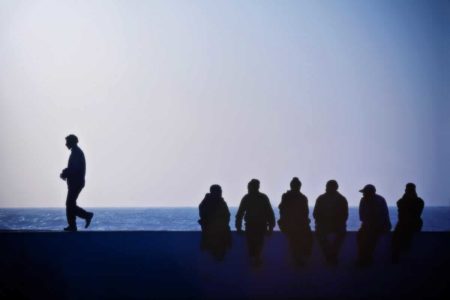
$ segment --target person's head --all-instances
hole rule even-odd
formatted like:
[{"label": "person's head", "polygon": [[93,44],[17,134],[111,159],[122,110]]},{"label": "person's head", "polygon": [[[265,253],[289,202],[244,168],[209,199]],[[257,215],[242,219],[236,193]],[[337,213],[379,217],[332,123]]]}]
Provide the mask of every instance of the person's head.
[{"label": "person's head", "polygon": [[301,185],[302,185],[300,180],[296,177],[295,177],[291,180],[290,185],[290,187],[292,191],[300,191]]},{"label": "person's head", "polygon": [[326,184],[326,192],[336,192],[338,189],[338,184],[336,180],[329,180]]},{"label": "person's head", "polygon": [[258,192],[260,187],[260,183],[259,180],[255,179],[252,179],[248,184],[248,191],[249,193],[253,193]]},{"label": "person's head", "polygon": [[413,183],[407,183],[405,189],[405,195],[410,196],[417,196],[416,189],[416,185]]},{"label": "person's head", "polygon": [[71,149],[78,144],[78,138],[73,134],[68,135],[65,139],[66,139],[66,147],[69,149]]},{"label": "person's head", "polygon": [[371,184],[367,184],[364,188],[359,191],[360,192],[363,194],[363,197],[368,198],[375,196],[376,192],[376,190],[375,186]]},{"label": "person's head", "polygon": [[216,184],[212,185],[211,185],[210,189],[210,193],[212,196],[221,197],[222,195],[222,190],[220,185]]}]

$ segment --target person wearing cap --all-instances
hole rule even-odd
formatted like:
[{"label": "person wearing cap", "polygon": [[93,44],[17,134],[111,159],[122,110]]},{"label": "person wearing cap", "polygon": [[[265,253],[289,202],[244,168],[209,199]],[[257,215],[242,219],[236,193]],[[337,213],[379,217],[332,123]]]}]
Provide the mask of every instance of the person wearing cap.
[{"label": "person wearing cap", "polygon": [[382,234],[389,232],[391,228],[391,224],[386,200],[381,196],[376,193],[375,185],[369,184],[359,191],[363,194],[359,207],[359,215],[361,223],[361,226],[357,234],[358,252],[358,266],[367,266],[372,263],[373,255],[377,243]]},{"label": "person wearing cap", "polygon": [[245,234],[247,242],[249,254],[252,265],[257,266],[262,264],[261,253],[264,242],[264,236],[267,234],[271,234],[275,225],[275,219],[273,210],[268,197],[259,191],[260,183],[258,179],[252,179],[248,184],[248,192],[241,200],[236,216],[235,225],[238,233],[242,233],[242,220],[245,219]]},{"label": "person wearing cap", "polygon": [[278,221],[279,227],[282,232],[286,234],[295,263],[299,266],[303,265],[305,258],[311,254],[312,240],[312,232],[311,232],[309,215],[308,200],[304,194],[300,192],[301,186],[300,180],[295,176],[290,183],[290,190],[283,194],[279,205],[280,217]]},{"label": "person wearing cap", "polygon": [[201,241],[201,248],[211,253],[216,260],[221,261],[224,259],[227,249],[231,247],[231,234],[229,225],[230,215],[229,209],[225,201],[222,196],[222,190],[220,185],[215,184],[210,187],[210,193],[207,193],[199,206],[199,212],[200,218],[198,222],[200,225],[202,230]]},{"label": "person wearing cap", "polygon": [[313,212],[313,216],[315,220],[315,227],[317,239],[322,249],[327,263],[331,265],[336,265],[338,262],[338,255],[346,234],[346,222],[348,218],[348,203],[346,198],[341,194],[338,191],[339,186],[336,180],[329,180],[326,185],[326,189],[325,193],[319,196],[316,201]]},{"label": "person wearing cap", "polygon": [[92,220],[94,213],[86,211],[77,205],[76,201],[81,191],[85,185],[85,181],[86,165],[84,153],[78,146],[78,138],[72,134],[66,137],[66,146],[71,152],[68,163],[68,167],[64,169],[59,177],[67,182],[68,190],[66,201],[66,214],[68,225],[64,230],[73,232],[77,230],[76,217],[79,217],[85,220],[85,228],[88,228]]},{"label": "person wearing cap", "polygon": [[423,223],[421,216],[424,206],[424,201],[418,197],[415,184],[409,182],[406,186],[404,195],[397,201],[398,215],[398,221],[394,230],[392,238],[392,263],[398,263],[401,252],[406,251],[411,247],[411,244],[414,234],[421,231]]}]

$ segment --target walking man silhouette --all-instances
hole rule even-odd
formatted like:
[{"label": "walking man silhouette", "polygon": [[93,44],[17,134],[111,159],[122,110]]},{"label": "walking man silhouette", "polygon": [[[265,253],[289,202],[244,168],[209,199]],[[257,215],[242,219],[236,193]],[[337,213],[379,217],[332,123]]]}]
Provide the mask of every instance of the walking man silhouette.
[{"label": "walking man silhouette", "polygon": [[90,224],[94,214],[86,211],[77,205],[76,201],[85,184],[86,163],[83,151],[78,146],[78,138],[72,134],[66,137],[66,146],[71,152],[68,163],[68,167],[64,169],[60,175],[60,178],[67,181],[68,191],[66,202],[66,212],[68,227],[64,228],[64,231],[68,231],[73,232],[77,231],[76,218],[77,216],[86,220],[85,227],[86,229]]}]

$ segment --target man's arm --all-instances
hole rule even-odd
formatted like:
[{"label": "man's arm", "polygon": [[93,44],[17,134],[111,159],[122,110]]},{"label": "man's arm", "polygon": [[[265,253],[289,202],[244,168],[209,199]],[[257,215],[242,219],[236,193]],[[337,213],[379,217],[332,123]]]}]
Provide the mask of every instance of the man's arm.
[{"label": "man's arm", "polygon": [[390,219],[389,212],[386,200],[382,197],[382,207],[385,218],[385,228],[384,228],[386,231],[390,231],[392,226],[391,223]]},{"label": "man's arm", "polygon": [[313,211],[313,216],[315,220],[316,221],[320,221],[321,213],[321,200],[320,195],[316,200],[315,205]]},{"label": "man's arm", "polygon": [[364,198],[363,197],[360,201],[359,208],[359,217],[360,221],[364,223],[366,220],[366,212],[365,212],[366,210]]},{"label": "man's arm", "polygon": [[265,195],[266,200],[267,212],[267,217],[269,229],[269,232],[272,232],[274,227],[275,227],[275,218],[273,209],[270,203],[270,202],[269,198]]},{"label": "man's arm", "polygon": [[199,224],[203,226],[204,224],[205,226],[206,210],[205,205],[205,201],[207,197],[208,194],[206,194],[204,198],[201,202],[199,206],[199,215],[200,219],[199,220]]},{"label": "man's arm", "polygon": [[346,198],[344,196],[343,198],[343,203],[342,207],[343,211],[342,216],[343,217],[342,221],[345,222],[348,220],[348,202]]},{"label": "man's arm", "polygon": [[242,221],[246,211],[247,207],[246,207],[247,205],[246,196],[244,196],[241,201],[239,206],[238,211],[236,215],[235,226],[238,232],[241,232],[242,230]]}]

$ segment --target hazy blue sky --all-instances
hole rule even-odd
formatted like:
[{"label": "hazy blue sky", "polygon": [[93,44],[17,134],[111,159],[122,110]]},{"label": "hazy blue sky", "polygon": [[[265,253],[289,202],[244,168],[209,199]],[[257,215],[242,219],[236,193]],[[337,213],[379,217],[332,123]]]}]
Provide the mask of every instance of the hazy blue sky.
[{"label": "hazy blue sky", "polygon": [[260,178],[262,191],[268,194],[274,207],[278,204],[292,177],[298,176],[312,206],[328,179],[337,179],[350,205],[358,205],[360,197],[359,188],[372,182],[391,205],[402,195],[406,182],[415,182],[427,205],[450,205],[450,1],[115,1],[2,1],[0,5],[0,207],[64,206],[66,187],[58,174],[66,165],[70,153],[64,146],[66,134],[77,134],[87,159],[87,184],[79,199],[81,206],[196,206],[213,183],[222,184],[225,200],[232,206],[238,205],[250,178]]}]

